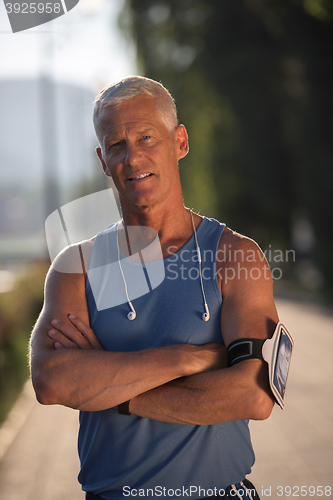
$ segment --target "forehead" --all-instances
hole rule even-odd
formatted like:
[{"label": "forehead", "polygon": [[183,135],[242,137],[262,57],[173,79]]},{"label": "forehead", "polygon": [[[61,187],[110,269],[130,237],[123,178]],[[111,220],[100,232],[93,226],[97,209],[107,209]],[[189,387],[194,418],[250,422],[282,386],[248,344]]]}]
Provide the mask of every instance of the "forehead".
[{"label": "forehead", "polygon": [[154,98],[149,96],[141,96],[116,105],[107,105],[101,109],[99,116],[99,128],[103,136],[107,135],[111,132],[120,132],[128,128],[133,129],[137,127],[147,126],[156,128],[165,126],[162,119],[161,113],[155,102]]}]

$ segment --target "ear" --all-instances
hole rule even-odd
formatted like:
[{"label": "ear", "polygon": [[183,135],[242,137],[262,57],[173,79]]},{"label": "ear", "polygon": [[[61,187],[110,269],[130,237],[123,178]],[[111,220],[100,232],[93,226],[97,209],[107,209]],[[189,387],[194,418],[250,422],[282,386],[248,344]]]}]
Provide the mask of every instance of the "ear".
[{"label": "ear", "polygon": [[111,177],[111,174],[108,167],[105,162],[103,158],[101,149],[100,147],[96,147],[96,153],[101,163],[103,170],[105,174],[106,175]]},{"label": "ear", "polygon": [[186,129],[184,125],[180,125],[176,128],[175,133],[175,141],[178,146],[178,160],[179,160],[185,157],[189,151],[189,146],[188,137]]}]

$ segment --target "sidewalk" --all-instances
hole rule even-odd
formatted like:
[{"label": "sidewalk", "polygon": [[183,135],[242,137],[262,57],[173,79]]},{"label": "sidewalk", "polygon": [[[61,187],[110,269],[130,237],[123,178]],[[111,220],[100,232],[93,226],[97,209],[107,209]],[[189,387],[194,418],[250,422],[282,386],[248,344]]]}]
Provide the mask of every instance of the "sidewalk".
[{"label": "sidewalk", "polygon": [[[332,361],[333,343],[333,315],[317,306],[279,300],[277,304],[280,319],[288,328],[292,334],[295,342],[294,350],[286,395],[286,405],[284,411],[275,405],[272,415],[266,422],[251,422],[250,426],[253,443],[256,454],[256,463],[250,478],[256,486],[263,499],[268,496],[271,488],[271,498],[301,497],[301,486],[307,486],[303,490],[304,498],[319,498],[321,492],[308,487],[323,487],[323,498],[332,498],[333,480],[333,401],[332,397],[333,379],[333,365]],[[316,495],[310,495],[314,490]]]},{"label": "sidewalk", "polygon": [[[292,497],[319,498],[320,492],[319,486],[323,486],[323,499],[332,498],[333,478],[333,409],[332,392],[333,370],[332,356],[333,348],[333,314],[312,305],[278,299],[277,304],[281,321],[285,323],[295,339],[295,347],[288,384],[285,411],[275,406],[271,417],[265,422],[251,422],[250,426],[256,457],[256,463],[249,478],[256,486],[263,500],[269,497],[273,499]],[[0,465],[0,500],[83,500],[84,496],[76,479],[79,468],[76,449],[76,441],[78,425],[78,412],[58,406],[52,407],[41,406],[35,401],[31,386],[27,386],[21,407],[21,417],[12,425],[11,442]],[[2,438],[0,430],[0,455]]]},{"label": "sidewalk", "polygon": [[[79,463],[77,455],[76,445],[78,426],[78,412],[61,406],[43,406],[37,403],[32,386],[28,383],[21,398],[25,402],[21,405],[22,415],[13,418],[13,425],[7,430],[13,440],[0,465],[0,500],[84,500],[84,495],[79,484],[76,479],[79,471]],[[21,426],[17,433],[16,420]],[[2,440],[0,431],[0,450]]]}]

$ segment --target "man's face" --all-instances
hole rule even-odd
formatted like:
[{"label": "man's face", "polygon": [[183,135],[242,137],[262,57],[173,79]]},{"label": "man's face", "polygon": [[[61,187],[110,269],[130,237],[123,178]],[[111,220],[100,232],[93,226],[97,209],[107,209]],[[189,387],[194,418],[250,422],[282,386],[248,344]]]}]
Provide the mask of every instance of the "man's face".
[{"label": "man's face", "polygon": [[156,107],[154,99],[148,96],[142,96],[123,103],[116,108],[109,106],[102,110],[99,124],[101,147],[97,149],[97,153],[102,163],[105,173],[111,176],[119,192],[121,203],[139,207],[147,207],[166,200],[171,202],[175,190],[180,189],[178,166],[179,159],[185,156],[188,150],[186,130],[183,126],[177,127],[174,133],[170,133],[163,121],[159,111]]}]

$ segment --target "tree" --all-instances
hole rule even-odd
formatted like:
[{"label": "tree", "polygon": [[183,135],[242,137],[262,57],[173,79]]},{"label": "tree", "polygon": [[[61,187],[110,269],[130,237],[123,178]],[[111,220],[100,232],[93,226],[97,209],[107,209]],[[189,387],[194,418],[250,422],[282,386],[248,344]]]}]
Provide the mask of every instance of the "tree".
[{"label": "tree", "polygon": [[200,0],[128,0],[122,22],[132,33],[137,44],[138,58],[142,73],[165,84],[175,98],[180,120],[186,124],[190,137],[190,154],[180,165],[186,204],[208,215],[217,216],[239,231],[254,238],[265,248],[270,244],[286,249],[292,247],[294,222],[300,212],[313,225],[316,242],[315,251],[306,256],[301,247],[297,258],[312,257],[326,278],[326,285],[333,290],[333,264],[330,256],[333,238],[329,230],[332,207],[333,175],[332,167],[333,150],[329,127],[332,111],[333,67],[331,63],[333,10],[331,2],[323,0]]}]

